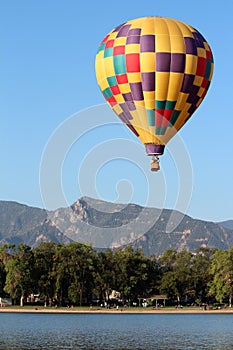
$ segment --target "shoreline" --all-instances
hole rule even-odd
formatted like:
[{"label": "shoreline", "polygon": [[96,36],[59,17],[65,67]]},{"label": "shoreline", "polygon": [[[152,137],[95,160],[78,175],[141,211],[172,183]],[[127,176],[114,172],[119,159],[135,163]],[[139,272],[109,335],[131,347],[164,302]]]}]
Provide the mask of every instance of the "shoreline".
[{"label": "shoreline", "polygon": [[52,308],[38,307],[34,308],[20,307],[0,307],[0,313],[23,313],[46,314],[112,314],[156,314],[214,314],[233,314],[233,308],[220,309],[212,310],[203,310],[202,308],[192,309],[185,308],[181,309],[171,309],[173,308],[163,309],[135,309],[131,308],[125,309],[123,308],[118,310],[116,309],[100,309],[94,308],[90,309],[78,308]]}]

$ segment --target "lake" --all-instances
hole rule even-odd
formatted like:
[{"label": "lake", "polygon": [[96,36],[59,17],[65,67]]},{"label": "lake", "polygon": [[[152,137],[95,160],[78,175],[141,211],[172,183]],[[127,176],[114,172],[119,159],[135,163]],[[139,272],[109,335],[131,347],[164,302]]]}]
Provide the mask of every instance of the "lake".
[{"label": "lake", "polygon": [[229,314],[154,314],[61,314],[0,313],[0,348],[5,350],[12,349],[24,350],[29,349],[36,349],[45,350],[52,349],[56,350],[60,349],[109,350],[113,349],[122,350],[130,349],[135,350],[148,350],[152,349],[165,350],[198,350],[202,349],[233,350],[233,315]]}]

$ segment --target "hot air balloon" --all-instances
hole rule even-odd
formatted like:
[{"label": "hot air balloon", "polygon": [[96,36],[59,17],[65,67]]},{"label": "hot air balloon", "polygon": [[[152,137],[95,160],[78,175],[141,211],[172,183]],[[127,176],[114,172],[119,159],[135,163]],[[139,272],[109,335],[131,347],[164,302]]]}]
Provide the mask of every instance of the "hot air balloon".
[{"label": "hot air balloon", "polygon": [[151,167],[152,172],[159,170],[159,156],[163,154],[165,146],[169,141],[181,128],[188,120],[202,102],[210,85],[213,73],[213,56],[209,45],[200,32],[189,25],[174,19],[162,17],[145,17],[128,21],[114,28],[101,42],[96,57],[96,73],[97,81],[105,99],[117,115],[145,146],[147,155],[152,156]]}]

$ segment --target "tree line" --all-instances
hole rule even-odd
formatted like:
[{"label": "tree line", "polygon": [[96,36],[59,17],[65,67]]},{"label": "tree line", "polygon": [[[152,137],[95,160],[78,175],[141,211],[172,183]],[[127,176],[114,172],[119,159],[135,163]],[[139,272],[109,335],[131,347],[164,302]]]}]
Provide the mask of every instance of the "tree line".
[{"label": "tree line", "polygon": [[147,298],[156,294],[165,294],[168,299],[180,304],[185,300],[192,300],[196,303],[227,302],[231,307],[233,287],[233,246],[227,250],[200,248],[193,253],[185,250],[179,252],[174,249],[168,249],[159,257],[146,257],[140,249],[135,250],[130,246],[114,250],[96,251],[90,246],[78,243],[72,243],[65,245],[48,242],[34,248],[21,244],[17,247],[13,245],[5,245],[0,248],[0,297],[10,297],[16,303],[23,303],[31,295],[39,295],[46,305],[90,305],[95,299],[101,302],[108,301],[113,290],[118,291],[120,296],[117,302],[126,303],[138,302],[138,298]]}]

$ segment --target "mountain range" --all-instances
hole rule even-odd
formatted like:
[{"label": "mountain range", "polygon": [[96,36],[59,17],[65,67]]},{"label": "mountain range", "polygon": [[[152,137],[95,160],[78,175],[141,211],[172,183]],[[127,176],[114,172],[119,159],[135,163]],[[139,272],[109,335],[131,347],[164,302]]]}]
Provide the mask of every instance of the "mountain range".
[{"label": "mountain range", "polygon": [[143,207],[135,204],[117,204],[86,197],[82,197],[69,207],[49,211],[9,201],[0,201],[0,245],[7,244],[13,244],[17,245],[21,243],[34,247],[43,242],[53,241],[57,243],[66,244],[76,241],[83,243],[91,243],[94,248],[99,249],[114,248],[131,244],[135,248],[141,248],[145,255],[149,256],[153,255],[160,256],[167,248],[174,248],[179,251],[185,249],[193,252],[200,247],[227,249],[233,245],[233,220],[217,223],[195,219],[174,210]]}]

